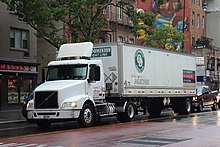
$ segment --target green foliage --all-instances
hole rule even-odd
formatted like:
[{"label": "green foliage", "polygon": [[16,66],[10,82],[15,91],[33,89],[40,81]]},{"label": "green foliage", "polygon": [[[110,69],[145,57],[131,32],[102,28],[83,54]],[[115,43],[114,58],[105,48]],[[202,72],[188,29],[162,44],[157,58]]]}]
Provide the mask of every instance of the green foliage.
[{"label": "green foliage", "polygon": [[74,40],[78,42],[81,41],[90,41],[94,42],[99,35],[101,30],[106,27],[107,21],[102,12],[110,5],[117,7],[121,7],[126,14],[130,10],[135,11],[132,5],[128,2],[121,1],[117,3],[113,3],[113,0],[52,0],[0,0],[1,1],[7,4],[8,8],[13,14],[18,16],[20,20],[25,22],[35,29],[37,32],[37,36],[43,38],[56,47],[59,48],[60,44],[65,43],[67,40],[63,37],[62,32],[63,27],[57,27],[57,24],[61,23],[65,23],[69,26],[70,30],[73,34]]},{"label": "green foliage", "polygon": [[181,52],[184,52],[182,48],[180,48],[181,43],[184,42],[185,42],[184,37],[185,37],[184,33],[181,32],[177,30],[171,26],[169,27],[163,27],[151,29],[149,34],[145,39],[144,37],[145,44],[154,47],[161,48],[169,50],[173,50]]},{"label": "green foliage", "polygon": [[51,6],[50,1],[40,0],[0,0],[3,2],[7,4],[8,8],[11,12],[13,14],[18,16],[19,20],[26,22],[28,24],[37,31],[36,35],[41,37],[48,41],[51,44],[57,47],[64,42],[65,42],[65,40],[62,36],[58,36],[57,33],[59,31],[55,26],[54,22],[59,21],[63,14],[65,14],[64,9],[60,8],[58,9]]}]

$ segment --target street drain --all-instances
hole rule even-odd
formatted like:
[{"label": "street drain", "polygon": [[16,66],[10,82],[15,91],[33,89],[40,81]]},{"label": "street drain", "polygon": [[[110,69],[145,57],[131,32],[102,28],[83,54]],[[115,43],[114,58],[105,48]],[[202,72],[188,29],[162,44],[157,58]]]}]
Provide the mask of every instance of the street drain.
[{"label": "street drain", "polygon": [[126,140],[118,142],[118,143],[122,144],[126,144],[139,145],[149,147],[155,147],[171,144],[183,141],[189,140],[192,138],[183,138],[168,136],[147,136],[139,138],[138,138]]}]

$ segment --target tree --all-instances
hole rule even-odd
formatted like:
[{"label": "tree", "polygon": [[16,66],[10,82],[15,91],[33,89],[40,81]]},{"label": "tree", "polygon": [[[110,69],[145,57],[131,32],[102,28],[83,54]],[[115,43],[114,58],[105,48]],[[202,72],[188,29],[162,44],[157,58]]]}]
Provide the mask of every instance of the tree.
[{"label": "tree", "polygon": [[185,36],[184,33],[183,33],[178,30],[177,30],[171,26],[167,26],[165,27],[155,28],[150,30],[148,36],[144,38],[145,44],[154,47],[161,48],[169,50],[173,50],[181,52],[185,52],[184,51],[182,47],[182,42],[186,41],[184,39]]},{"label": "tree", "polygon": [[113,0],[0,0],[6,4],[11,13],[18,16],[20,20],[25,22],[37,31],[37,37],[42,37],[51,44],[59,49],[59,46],[67,41],[65,37],[59,33],[64,28],[58,29],[56,24],[61,22],[66,24],[74,35],[76,41],[90,41],[94,42],[94,41],[100,33],[101,30],[107,25],[107,21],[102,12],[110,5],[123,8],[124,12],[130,16],[135,16],[133,15],[129,15],[129,10],[132,10],[132,12],[135,12],[134,7],[128,2],[121,1],[115,4]]},{"label": "tree", "polygon": [[65,38],[62,38],[64,37],[56,34],[60,31],[60,30],[56,28],[55,24],[54,22],[58,21],[63,17],[63,13],[65,16],[65,9],[61,7],[60,6],[58,10],[56,7],[51,6],[51,2],[50,1],[40,0],[0,0],[3,2],[7,4],[8,8],[10,11],[10,13],[18,16],[19,20],[26,22],[28,24],[37,31],[37,37],[41,37],[43,38],[51,44],[56,47],[57,47],[64,42],[65,42]]}]

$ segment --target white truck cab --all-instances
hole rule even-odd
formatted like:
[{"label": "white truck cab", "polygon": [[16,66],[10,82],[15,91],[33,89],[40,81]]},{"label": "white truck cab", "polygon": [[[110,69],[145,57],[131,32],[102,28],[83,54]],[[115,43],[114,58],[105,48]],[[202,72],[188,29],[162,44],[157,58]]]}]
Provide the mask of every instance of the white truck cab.
[{"label": "white truck cab", "polygon": [[[76,119],[82,117],[84,119],[79,119],[80,125],[83,126],[87,126],[93,123],[95,118],[95,106],[99,104],[100,105],[106,105],[104,101],[105,97],[105,87],[103,73],[102,62],[99,60],[88,60],[91,55],[91,51],[93,47],[92,43],[86,42],[87,43],[73,44],[66,44],[61,47],[57,59],[59,61],[53,61],[48,64],[48,69],[45,82],[36,88],[34,92],[34,99],[29,102],[27,106],[28,115],[28,119],[32,121],[37,123],[41,127],[48,127],[52,122],[61,120],[66,119]],[[83,109],[83,113],[80,113]],[[84,58],[86,59],[79,59]]]}]

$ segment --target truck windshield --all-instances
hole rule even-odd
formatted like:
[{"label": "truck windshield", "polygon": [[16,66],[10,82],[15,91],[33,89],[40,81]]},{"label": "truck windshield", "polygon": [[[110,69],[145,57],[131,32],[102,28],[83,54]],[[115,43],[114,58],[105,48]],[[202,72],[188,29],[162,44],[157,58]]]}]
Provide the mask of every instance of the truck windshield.
[{"label": "truck windshield", "polygon": [[57,80],[82,80],[86,79],[87,75],[87,73],[88,65],[84,64],[79,64],[81,65],[64,65],[50,66],[48,69],[46,80],[48,81]]}]

